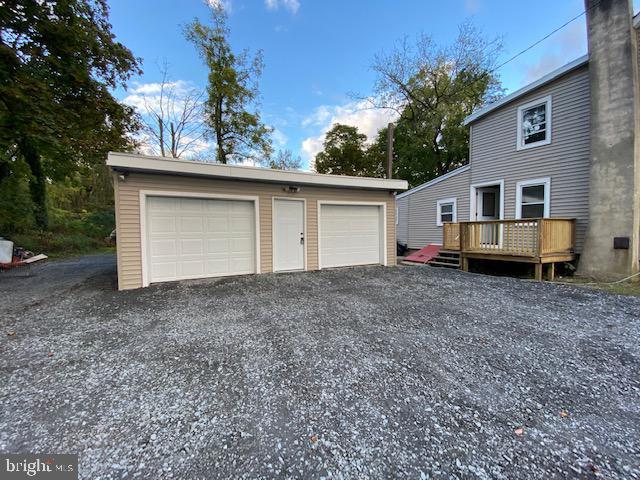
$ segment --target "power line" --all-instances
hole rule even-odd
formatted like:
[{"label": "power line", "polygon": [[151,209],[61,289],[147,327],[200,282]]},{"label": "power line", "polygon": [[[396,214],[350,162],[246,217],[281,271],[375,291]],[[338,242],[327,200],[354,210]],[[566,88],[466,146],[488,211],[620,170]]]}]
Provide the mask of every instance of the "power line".
[{"label": "power line", "polygon": [[511,57],[507,60],[491,70],[491,74],[495,72],[518,57],[535,47],[550,37],[590,11],[600,4],[602,0],[599,0],[587,10],[582,11],[581,13],[572,18],[543,37]]}]

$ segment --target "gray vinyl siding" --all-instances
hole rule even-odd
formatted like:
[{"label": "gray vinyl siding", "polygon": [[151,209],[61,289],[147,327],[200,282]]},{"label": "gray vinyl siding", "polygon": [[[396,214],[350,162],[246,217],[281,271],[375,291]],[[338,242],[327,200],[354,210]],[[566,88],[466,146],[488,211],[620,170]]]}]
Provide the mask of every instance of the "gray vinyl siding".
[{"label": "gray vinyl siding", "polygon": [[419,249],[433,243],[442,244],[442,227],[437,226],[437,200],[455,197],[457,201],[457,221],[468,220],[469,216],[469,190],[470,170],[468,169],[451,177],[445,179],[435,184],[406,196],[400,200],[408,200],[408,247],[412,249]]},{"label": "gray vinyl siding", "polygon": [[[494,111],[472,123],[472,133],[470,145],[471,176],[470,184],[504,179],[505,188],[504,197],[504,218],[515,219],[516,209],[516,184],[520,181],[549,177],[551,181],[550,216],[577,218],[576,250],[581,252],[588,220],[590,157],[590,93],[588,69],[586,65]],[[552,95],[552,135],[550,144],[520,151],[516,150],[517,120],[517,107],[548,95]]]},{"label": "gray vinyl siding", "polygon": [[397,219],[396,232],[397,241],[403,244],[407,245],[408,241],[408,207],[409,197],[404,197],[396,200],[397,215]]}]

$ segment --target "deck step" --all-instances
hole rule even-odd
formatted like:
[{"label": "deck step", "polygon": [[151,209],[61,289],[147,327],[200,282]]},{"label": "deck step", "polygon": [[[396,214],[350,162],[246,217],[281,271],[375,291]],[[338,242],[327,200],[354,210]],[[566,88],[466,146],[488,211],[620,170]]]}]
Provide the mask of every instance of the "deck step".
[{"label": "deck step", "polygon": [[459,252],[455,251],[447,250],[440,250],[436,256],[429,262],[429,265],[459,269],[461,265]]},{"label": "deck step", "polygon": [[460,261],[459,257],[449,257],[435,256],[431,261],[449,262],[457,264],[461,262]]},{"label": "deck step", "polygon": [[437,257],[447,258],[458,259],[460,256],[458,252],[440,251],[439,253],[438,251]]},{"label": "deck step", "polygon": [[454,263],[437,261],[434,259],[429,262],[429,265],[434,266],[440,267],[444,267],[457,269],[461,268],[459,263]]}]

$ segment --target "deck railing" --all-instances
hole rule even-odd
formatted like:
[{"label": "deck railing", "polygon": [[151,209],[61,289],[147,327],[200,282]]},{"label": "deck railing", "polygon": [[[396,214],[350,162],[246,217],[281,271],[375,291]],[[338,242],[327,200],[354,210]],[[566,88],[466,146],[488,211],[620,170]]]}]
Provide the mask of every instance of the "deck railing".
[{"label": "deck railing", "polygon": [[573,252],[575,241],[575,219],[555,218],[535,219],[505,220],[498,220],[471,222],[445,223],[443,230],[443,248],[449,250],[458,250],[464,253],[483,253],[495,255],[523,256],[532,257]]}]

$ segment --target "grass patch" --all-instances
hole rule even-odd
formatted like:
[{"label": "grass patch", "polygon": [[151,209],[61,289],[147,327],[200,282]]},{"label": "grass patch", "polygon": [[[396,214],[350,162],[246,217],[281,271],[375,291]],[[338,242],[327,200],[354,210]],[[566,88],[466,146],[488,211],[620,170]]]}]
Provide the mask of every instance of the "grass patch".
[{"label": "grass patch", "polygon": [[632,296],[640,296],[640,281],[628,281],[620,283],[595,282],[591,279],[583,277],[562,277],[557,279],[558,282],[591,288],[608,292],[614,294]]}]

